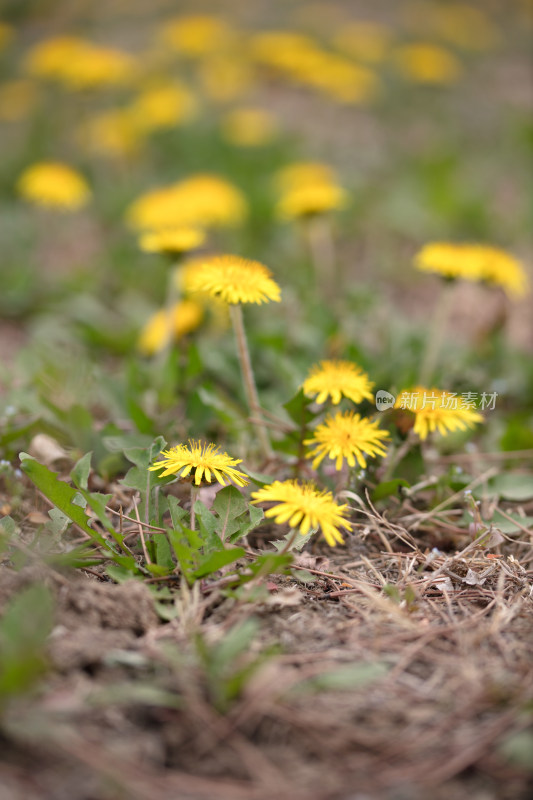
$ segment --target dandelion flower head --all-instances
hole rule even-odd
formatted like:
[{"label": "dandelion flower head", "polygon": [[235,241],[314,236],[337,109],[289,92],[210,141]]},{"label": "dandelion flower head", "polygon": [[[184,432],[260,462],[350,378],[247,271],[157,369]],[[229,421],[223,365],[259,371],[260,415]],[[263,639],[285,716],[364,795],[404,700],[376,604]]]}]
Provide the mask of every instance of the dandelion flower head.
[{"label": "dandelion flower head", "polygon": [[519,261],[501,249],[485,245],[462,243],[433,242],[426,245],[420,250],[415,259],[415,266],[422,271],[438,273],[444,277],[452,279],[460,278],[472,281],[483,281],[491,285],[501,286],[508,294],[518,297],[527,293],[529,281],[526,272]]},{"label": "dandelion flower head", "polygon": [[178,125],[189,121],[194,117],[197,107],[196,99],[190,90],[185,86],[176,82],[168,82],[149,86],[141,91],[129,108],[129,112],[139,129],[146,132],[174,127]]},{"label": "dandelion flower head", "polygon": [[171,185],[152,190],[142,195],[131,204],[126,212],[128,221],[132,227],[142,230],[154,230],[184,226],[196,226],[202,228],[232,227],[241,224],[247,214],[247,205],[243,193],[234,185],[220,176],[209,174],[197,174]]},{"label": "dandelion flower head", "polygon": [[204,260],[188,277],[188,287],[190,292],[202,292],[221,299],[230,304],[249,303],[261,304],[270,301],[279,302],[281,298],[281,290],[278,284],[272,279],[272,274],[268,268],[259,262],[247,259],[234,255],[220,255]]},{"label": "dandelion flower head", "polygon": [[175,304],[169,309],[161,309],[152,315],[143,328],[139,336],[137,346],[142,355],[151,356],[165,349],[171,342],[175,341],[197,329],[203,320],[203,311],[202,306],[194,301],[186,299]]},{"label": "dandelion flower head", "polygon": [[159,32],[159,39],[178,54],[194,58],[203,57],[209,54],[226,48],[233,40],[234,36],[232,31],[225,21],[217,17],[209,15],[188,15],[170,19],[161,25]]},{"label": "dandelion flower head", "polygon": [[252,493],[252,503],[271,502],[277,504],[265,510],[265,517],[274,519],[277,524],[288,523],[291,528],[299,528],[301,534],[305,535],[313,528],[319,527],[327,542],[331,546],[345,542],[340,529],[350,530],[351,524],[346,520],[347,504],[341,505],[336,503],[331,493],[326,491],[320,491],[313,483],[300,483],[295,480],[277,481]]},{"label": "dandelion flower head", "polygon": [[312,368],[302,387],[305,394],[310,395],[316,395],[315,402],[319,404],[326,402],[327,398],[331,396],[331,401],[336,405],[340,402],[343,396],[351,400],[356,404],[361,403],[364,399],[373,400],[373,395],[371,391],[374,384],[370,382],[367,374],[358,366],[352,362],[339,360],[324,360]]},{"label": "dandelion flower head", "polygon": [[188,445],[181,444],[161,452],[162,459],[149,467],[149,471],[164,470],[160,473],[160,477],[176,475],[183,479],[190,475],[194,477],[194,483],[199,486],[203,480],[210,484],[214,479],[224,487],[229,481],[238,486],[245,486],[250,482],[245,474],[238,470],[236,466],[241,463],[242,459],[234,459],[226,453],[221,451],[215,444],[207,444],[194,440],[189,440]]},{"label": "dandelion flower head", "polygon": [[441,436],[457,430],[464,430],[474,427],[476,423],[483,422],[483,416],[475,410],[475,404],[466,401],[464,397],[459,397],[455,394],[434,388],[431,389],[419,386],[409,391],[404,391],[399,394],[395,404],[395,408],[412,412],[415,416],[413,431],[423,440],[436,430]]},{"label": "dandelion flower head", "polygon": [[143,233],[139,241],[140,249],[146,252],[150,252],[165,253],[171,256],[189,252],[199,247],[205,242],[206,236],[205,231],[199,228],[189,227],[177,227],[152,231],[148,231]]},{"label": "dandelion flower head", "polygon": [[310,456],[313,460],[313,468],[318,467],[325,457],[335,461],[336,470],[341,470],[345,459],[350,467],[355,467],[357,462],[361,468],[366,468],[367,464],[366,457],[382,456],[386,454],[386,449],[384,443],[389,437],[389,433],[378,428],[378,421],[372,421],[353,412],[338,413],[326,418],[325,422],[318,425],[313,432],[313,437],[303,442],[311,446]]},{"label": "dandelion flower head", "polygon": [[57,162],[40,162],[30,166],[22,173],[17,182],[17,188],[20,195],[29,201],[37,205],[45,206],[74,211],[85,205],[88,201],[90,194],[89,188],[84,178],[68,165]]},{"label": "dandelion flower head", "polygon": [[422,84],[435,85],[445,85],[454,83],[460,78],[462,71],[461,63],[454,54],[442,46],[428,42],[415,42],[399,46],[394,52],[394,60],[400,72],[408,79]]}]

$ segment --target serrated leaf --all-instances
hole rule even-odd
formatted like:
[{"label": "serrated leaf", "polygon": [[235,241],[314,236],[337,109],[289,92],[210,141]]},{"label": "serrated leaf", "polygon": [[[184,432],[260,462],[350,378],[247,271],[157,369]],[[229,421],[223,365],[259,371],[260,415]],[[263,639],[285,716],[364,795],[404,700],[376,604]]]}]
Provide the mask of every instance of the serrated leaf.
[{"label": "serrated leaf", "polygon": [[228,542],[233,543],[245,536],[253,530],[260,524],[264,517],[264,510],[250,504],[248,507],[248,512],[237,519],[239,525],[238,530],[228,537]]},{"label": "serrated leaf", "polygon": [[236,530],[236,526],[233,524],[236,518],[241,516],[247,509],[248,505],[245,499],[239,491],[233,486],[228,486],[218,492],[213,503],[212,507],[219,517],[219,524],[217,532],[223,542],[224,540]]},{"label": "serrated leaf", "polygon": [[277,551],[280,552],[286,547],[288,542],[292,539],[294,539],[287,549],[287,553],[295,550],[300,552],[307,543],[318,530],[318,528],[312,528],[307,534],[303,535],[299,534],[295,538],[292,530],[281,540],[276,540],[272,542]]},{"label": "serrated leaf", "polygon": [[88,452],[81,458],[78,461],[75,465],[70,474],[73,482],[79,489],[88,490],[88,481],[91,465],[92,452]]},{"label": "serrated leaf", "polygon": [[59,479],[57,475],[28,454],[21,452],[20,457],[22,470],[45,496],[71,520],[101,545],[107,549],[110,549],[109,543],[95,530],[90,525],[90,519],[79,505],[73,501],[81,495],[78,491]]},{"label": "serrated leaf", "polygon": [[178,499],[174,495],[169,495],[167,499],[172,523],[174,529],[181,529],[181,522],[187,514],[186,510],[181,506]]},{"label": "serrated leaf", "polygon": [[197,579],[204,577],[213,573],[245,556],[245,550],[242,548],[232,548],[212,553],[201,559],[198,568],[192,574],[192,578]]},{"label": "serrated leaf", "polygon": [[307,427],[313,419],[315,415],[308,409],[312,402],[313,401],[306,396],[301,388],[300,388],[296,394],[287,402],[283,406],[289,415],[292,421],[300,428]]}]

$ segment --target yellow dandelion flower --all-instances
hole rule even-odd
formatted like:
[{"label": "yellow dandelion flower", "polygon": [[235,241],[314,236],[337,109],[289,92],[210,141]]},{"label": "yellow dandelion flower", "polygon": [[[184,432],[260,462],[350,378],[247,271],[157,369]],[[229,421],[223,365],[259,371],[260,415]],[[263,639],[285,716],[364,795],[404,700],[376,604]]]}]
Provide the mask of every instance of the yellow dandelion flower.
[{"label": "yellow dandelion flower", "polygon": [[165,253],[171,255],[179,255],[183,253],[189,252],[201,246],[204,242],[206,238],[205,232],[199,228],[185,227],[146,232],[142,235],[139,242],[140,249],[146,252],[152,252]]},{"label": "yellow dandelion flower", "polygon": [[87,120],[78,130],[78,139],[83,147],[93,153],[107,157],[118,158],[128,157],[138,152],[142,142],[142,134],[128,109],[114,109],[96,115]]},{"label": "yellow dandelion flower", "polygon": [[284,192],[310,185],[328,183],[335,184],[337,179],[336,172],[331,166],[321,162],[294,162],[278,171],[275,178],[276,184],[280,190]]},{"label": "yellow dandelion flower", "polygon": [[276,136],[278,128],[276,117],[266,110],[259,108],[242,108],[231,111],[222,119],[222,132],[226,140],[235,145],[242,147],[256,147],[270,143]]},{"label": "yellow dandelion flower", "polygon": [[84,89],[129,84],[136,74],[138,67],[133,56],[122,51],[97,45],[76,36],[53,37],[38,44],[29,51],[25,60],[25,69],[33,75],[58,80],[70,89]]},{"label": "yellow dandelion flower", "polygon": [[76,90],[121,86],[131,84],[137,73],[137,64],[133,56],[119,50],[86,43],[84,47],[74,53],[71,59],[66,62],[55,76],[68,88]]},{"label": "yellow dandelion flower", "polygon": [[484,420],[483,416],[475,410],[475,402],[462,396],[434,388],[430,389],[418,386],[411,390],[401,392],[396,400],[395,408],[413,412],[415,416],[413,431],[424,441],[431,432],[438,431],[442,436],[457,430],[465,430]]},{"label": "yellow dandelion flower", "polygon": [[364,399],[373,400],[373,395],[371,391],[374,384],[370,382],[367,374],[358,366],[352,362],[339,360],[324,360],[312,368],[302,387],[305,394],[310,395],[316,395],[315,402],[322,405],[330,396],[334,405],[339,404],[343,396],[351,400],[356,404],[361,403]]},{"label": "yellow dandelion flower", "polygon": [[392,40],[392,35],[390,29],[380,23],[365,21],[347,23],[338,31],[333,40],[334,46],[351,57],[365,62],[376,63],[383,61],[386,56]]},{"label": "yellow dandelion flower", "polygon": [[215,444],[207,444],[194,440],[189,440],[188,445],[181,444],[161,452],[162,459],[149,467],[149,471],[164,470],[159,477],[164,477],[175,474],[182,478],[187,478],[190,474],[194,475],[194,483],[199,486],[203,479],[210,484],[213,478],[224,487],[229,481],[238,486],[246,486],[249,482],[245,474],[235,468],[243,460],[231,458],[227,453],[221,452]]},{"label": "yellow dandelion flower", "polygon": [[511,296],[522,296],[527,293],[529,284],[528,277],[521,263],[511,255],[500,249],[485,245],[462,243],[433,242],[424,246],[415,257],[415,266],[422,271],[436,273],[450,279],[460,278],[472,281],[482,281],[488,284],[502,287]]},{"label": "yellow dandelion flower", "polygon": [[372,457],[386,454],[384,443],[389,437],[389,433],[378,428],[379,423],[363,417],[353,412],[338,413],[333,417],[327,417],[324,423],[318,425],[313,432],[313,437],[303,442],[313,447],[310,456],[314,458],[312,464],[315,469],[326,456],[335,461],[336,470],[342,469],[344,458],[350,467],[355,467],[357,462],[362,469],[367,467],[366,455]]},{"label": "yellow dandelion flower", "polygon": [[331,546],[345,542],[339,529],[350,530],[351,526],[350,522],[345,519],[348,508],[346,504],[340,505],[335,502],[331,492],[321,491],[312,483],[299,483],[293,479],[286,481],[276,481],[251,494],[253,503],[272,502],[277,504],[265,511],[265,517],[274,519],[277,524],[288,523],[291,528],[299,528],[301,534],[306,535],[312,528],[319,527],[327,542]]},{"label": "yellow dandelion flower", "polygon": [[192,57],[201,57],[227,47],[234,39],[233,31],[225,21],[214,16],[204,15],[190,15],[167,20],[159,29],[160,40],[181,55]]},{"label": "yellow dandelion flower", "polygon": [[41,162],[32,165],[25,170],[17,181],[17,189],[21,196],[34,204],[70,210],[75,210],[82,207],[88,202],[90,191],[85,179],[68,165],[54,162]]},{"label": "yellow dandelion flower", "polygon": [[187,87],[174,82],[152,86],[145,89],[139,94],[130,107],[129,111],[139,130],[148,131],[170,128],[189,121],[193,118],[197,108],[195,97]]},{"label": "yellow dandelion flower", "polygon": [[230,304],[249,303],[261,304],[270,301],[279,302],[281,298],[281,290],[278,284],[272,279],[272,274],[268,268],[259,262],[247,259],[234,255],[221,255],[209,258],[199,265],[195,272],[191,274],[188,285],[191,292],[205,292],[214,297],[218,297]]},{"label": "yellow dandelion flower", "polygon": [[377,75],[368,67],[357,65],[344,58],[325,53],[301,76],[310,85],[324,92],[336,101],[348,104],[352,104],[366,102],[374,98],[380,90],[380,81]]},{"label": "yellow dandelion flower", "polygon": [[130,225],[140,230],[172,228],[178,226],[194,226],[205,228],[229,227],[239,225],[246,216],[247,208],[245,197],[238,188],[220,176],[208,174],[198,174],[166,187],[153,190],[144,194],[132,203],[126,213]]},{"label": "yellow dandelion flower", "polygon": [[198,328],[203,319],[203,309],[199,304],[191,300],[184,300],[177,303],[170,309],[162,309],[156,312],[146,323],[140,334],[137,345],[140,352],[144,355],[151,356],[163,350],[172,342],[177,340]]},{"label": "yellow dandelion flower", "polygon": [[328,182],[318,182],[291,189],[284,194],[277,205],[277,211],[280,217],[288,220],[322,214],[345,207],[347,203],[347,192],[339,186]]},{"label": "yellow dandelion flower", "polygon": [[250,37],[250,50],[253,58],[260,63],[268,66],[287,71],[299,66],[317,53],[317,47],[313,39],[305,34],[289,31],[264,31]]},{"label": "yellow dandelion flower", "polygon": [[65,66],[86,44],[85,40],[74,36],[61,36],[48,39],[33,46],[26,54],[24,61],[24,66],[27,72],[37,77],[46,78],[56,78],[63,70]]},{"label": "yellow dandelion flower", "polygon": [[6,81],[0,85],[0,120],[8,122],[15,122],[25,118],[33,109],[38,99],[37,88],[34,82],[24,79],[14,79],[16,80]]},{"label": "yellow dandelion flower", "polygon": [[454,54],[445,48],[431,43],[417,42],[398,47],[394,53],[394,59],[399,70],[406,78],[422,84],[439,85],[451,84],[458,80],[462,72],[461,64]]}]

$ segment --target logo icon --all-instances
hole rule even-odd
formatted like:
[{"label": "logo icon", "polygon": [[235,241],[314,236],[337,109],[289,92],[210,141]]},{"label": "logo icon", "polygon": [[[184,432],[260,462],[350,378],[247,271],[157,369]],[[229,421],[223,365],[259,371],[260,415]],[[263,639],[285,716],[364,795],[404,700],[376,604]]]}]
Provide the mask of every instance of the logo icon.
[{"label": "logo icon", "polygon": [[378,411],[385,411],[394,406],[396,400],[395,396],[384,390],[377,390],[375,404]]}]

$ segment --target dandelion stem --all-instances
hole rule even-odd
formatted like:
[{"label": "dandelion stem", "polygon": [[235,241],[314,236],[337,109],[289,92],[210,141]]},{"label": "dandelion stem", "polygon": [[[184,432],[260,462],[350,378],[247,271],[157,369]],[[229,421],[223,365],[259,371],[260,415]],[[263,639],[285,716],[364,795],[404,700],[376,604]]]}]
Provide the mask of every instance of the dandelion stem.
[{"label": "dandelion stem", "polygon": [[286,554],[284,553],[288,552],[294,543],[299,533],[298,529],[291,529],[287,535],[287,539],[285,544],[283,548],[279,551],[279,555]]},{"label": "dandelion stem", "polygon": [[331,227],[331,221],[326,215],[317,215],[306,221],[307,236],[311,258],[315,274],[315,279],[320,289],[326,293],[331,295],[331,288],[338,283],[338,277],[335,273],[336,260],[334,244]]},{"label": "dandelion stem", "polygon": [[429,386],[434,374],[439,354],[444,336],[446,323],[448,318],[453,294],[454,282],[452,281],[443,286],[436,308],[433,315],[433,319],[423,355],[419,377],[419,385],[424,386]]},{"label": "dandelion stem", "polygon": [[[236,338],[238,354],[247,401],[250,413],[252,417],[256,414],[261,417],[262,411],[259,401],[243,321],[242,309],[240,304],[229,304],[231,318]],[[258,435],[266,458],[272,458],[272,451],[268,434],[267,429],[262,420],[261,418],[255,422]]]},{"label": "dandelion stem", "polygon": [[191,484],[190,501],[190,528],[193,532],[195,529],[195,504],[198,498],[199,492],[200,487],[195,485],[196,484]]}]

